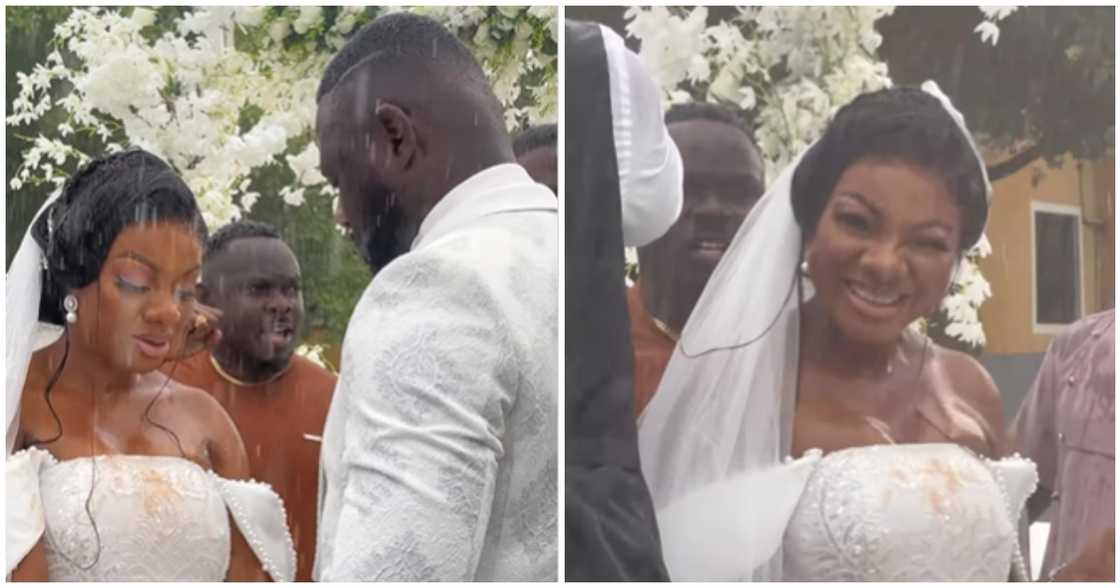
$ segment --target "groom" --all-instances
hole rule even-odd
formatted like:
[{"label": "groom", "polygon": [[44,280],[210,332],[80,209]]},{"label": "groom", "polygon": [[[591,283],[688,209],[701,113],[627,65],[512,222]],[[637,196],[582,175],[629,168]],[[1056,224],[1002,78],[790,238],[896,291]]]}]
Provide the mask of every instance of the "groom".
[{"label": "groom", "polygon": [[339,224],[350,232],[363,258],[377,272],[351,317],[343,345],[340,379],[324,429],[319,494],[319,530],[315,577],[319,581],[417,580],[556,580],[557,562],[557,438],[558,232],[557,199],[516,164],[501,108],[478,62],[456,38],[431,19],[405,12],[380,17],[356,33],[328,65],[319,88],[317,122],[322,174],[340,191]]}]

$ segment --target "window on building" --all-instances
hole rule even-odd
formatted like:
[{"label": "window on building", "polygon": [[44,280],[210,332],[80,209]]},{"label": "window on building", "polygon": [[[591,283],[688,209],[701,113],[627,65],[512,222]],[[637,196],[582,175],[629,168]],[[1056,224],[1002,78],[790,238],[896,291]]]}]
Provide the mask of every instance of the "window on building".
[{"label": "window on building", "polygon": [[1035,331],[1050,332],[1074,321],[1082,315],[1081,255],[1081,230],[1080,211],[1079,207],[1055,205],[1035,202],[1032,206],[1034,262],[1034,315]]}]

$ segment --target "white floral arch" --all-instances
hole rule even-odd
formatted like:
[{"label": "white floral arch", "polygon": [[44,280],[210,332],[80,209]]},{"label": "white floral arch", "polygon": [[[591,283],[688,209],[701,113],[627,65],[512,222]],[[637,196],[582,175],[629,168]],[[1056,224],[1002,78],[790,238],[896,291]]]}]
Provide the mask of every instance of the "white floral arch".
[{"label": "white floral arch", "polygon": [[[345,44],[345,36],[380,14],[407,8],[347,6],[339,8],[303,7],[196,7],[176,17],[170,31],[159,34],[156,11],[137,7],[128,14],[118,9],[78,8],[56,28],[52,42],[58,48],[29,73],[18,73],[20,89],[7,123],[12,127],[28,123],[59,107],[66,113],[65,122],[30,139],[22,165],[8,185],[14,192],[29,184],[51,183],[60,186],[75,167],[98,153],[79,152],[70,139],[78,131],[96,134],[105,153],[120,150],[126,144],[142,147],[167,159],[196,193],[211,228],[230,222],[249,210],[261,195],[251,190],[249,172],[266,165],[288,166],[298,180],[279,194],[289,206],[302,205],[306,190],[331,191],[318,171],[318,152],[310,133],[314,124],[317,83],[331,55]],[[479,7],[431,6],[406,9],[440,20],[469,45],[493,81],[495,92],[506,108],[509,126],[554,120],[557,108],[556,7]]]}]

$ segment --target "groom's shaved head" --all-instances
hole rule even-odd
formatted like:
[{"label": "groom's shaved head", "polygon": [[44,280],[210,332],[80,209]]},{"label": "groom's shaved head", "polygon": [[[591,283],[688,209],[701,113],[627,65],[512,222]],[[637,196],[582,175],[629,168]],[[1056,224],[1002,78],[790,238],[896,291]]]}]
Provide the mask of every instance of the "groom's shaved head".
[{"label": "groom's shaved head", "polygon": [[482,67],[465,45],[442,25],[433,19],[407,12],[397,12],[379,17],[356,32],[327,66],[317,92],[319,105],[350,112],[345,119],[358,124],[382,101],[390,101],[417,111],[425,111],[420,116],[457,137],[468,134],[475,135],[498,131],[506,135],[504,112]]},{"label": "groom's shaved head", "polygon": [[419,115],[457,138],[468,135],[501,134],[508,143],[503,109],[492,89],[489,79],[474,56],[458,38],[434,19],[407,12],[397,12],[379,17],[359,30],[329,63],[323,75],[317,93],[320,108],[344,109],[349,115],[343,119],[358,124],[382,101],[392,102],[416,111],[426,111]]},{"label": "groom's shaved head", "polygon": [[338,87],[357,81],[355,74],[363,70],[391,77],[395,75],[413,75],[438,78],[440,82],[469,87],[479,92],[493,96],[489,81],[478,62],[462,42],[439,23],[429,18],[406,12],[399,12],[380,17],[360,29],[331,61],[324,73],[316,95],[318,101]]}]

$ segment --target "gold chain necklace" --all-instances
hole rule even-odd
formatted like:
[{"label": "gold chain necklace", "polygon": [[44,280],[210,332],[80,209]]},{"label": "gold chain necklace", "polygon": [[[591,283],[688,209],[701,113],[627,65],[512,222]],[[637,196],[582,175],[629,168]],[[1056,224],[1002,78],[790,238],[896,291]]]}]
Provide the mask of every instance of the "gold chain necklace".
[{"label": "gold chain necklace", "polygon": [[680,337],[680,333],[655,317],[651,316],[654,326],[663,334],[675,342],[679,341]]},{"label": "gold chain necklace", "polygon": [[291,365],[290,360],[284,368],[272,376],[265,380],[260,382],[245,382],[229,374],[224,370],[216,359],[213,354],[210,354],[210,360],[211,364],[220,376],[228,382],[238,386],[245,387],[258,386],[268,384],[280,378],[287,372]]}]

